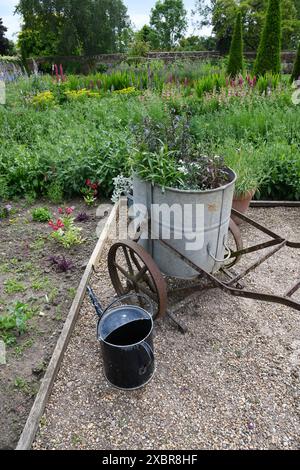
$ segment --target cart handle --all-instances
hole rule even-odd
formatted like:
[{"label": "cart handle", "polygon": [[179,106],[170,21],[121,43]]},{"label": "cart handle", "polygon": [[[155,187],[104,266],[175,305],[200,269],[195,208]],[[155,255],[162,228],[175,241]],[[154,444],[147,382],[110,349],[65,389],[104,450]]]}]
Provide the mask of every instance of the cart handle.
[{"label": "cart handle", "polygon": [[214,256],[211,251],[210,244],[207,245],[207,250],[210,257],[213,258],[214,261],[219,263],[223,263],[228,260],[231,259],[232,252],[231,250],[225,242],[225,236],[224,239],[223,244],[225,248],[228,253],[226,257],[222,259],[219,259]]}]

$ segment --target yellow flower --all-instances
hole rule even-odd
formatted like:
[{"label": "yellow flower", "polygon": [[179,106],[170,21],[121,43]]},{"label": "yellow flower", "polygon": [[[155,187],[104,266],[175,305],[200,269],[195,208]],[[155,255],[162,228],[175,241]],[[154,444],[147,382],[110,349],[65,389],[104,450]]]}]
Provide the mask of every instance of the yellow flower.
[{"label": "yellow flower", "polygon": [[95,97],[100,98],[101,96],[99,92],[88,90],[84,88],[83,89],[70,91],[66,91],[65,93],[68,99],[73,100],[77,100],[90,97],[92,98]]},{"label": "yellow flower", "polygon": [[32,98],[32,102],[35,107],[40,108],[44,108],[50,105],[53,105],[55,101],[55,98],[52,92],[50,91],[46,91],[39,93],[35,96]]},{"label": "yellow flower", "polygon": [[114,91],[113,94],[121,94],[121,95],[125,94],[125,95],[134,93],[136,91],[135,87],[130,87],[126,88],[119,90]]}]

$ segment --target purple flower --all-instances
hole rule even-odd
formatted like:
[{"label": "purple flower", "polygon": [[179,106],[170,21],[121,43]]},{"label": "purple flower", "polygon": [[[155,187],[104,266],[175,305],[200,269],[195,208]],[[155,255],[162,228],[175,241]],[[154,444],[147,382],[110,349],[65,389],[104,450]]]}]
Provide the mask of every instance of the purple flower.
[{"label": "purple flower", "polygon": [[64,256],[60,257],[56,257],[52,256],[53,257],[48,258],[48,262],[49,261],[54,265],[56,266],[57,271],[62,272],[66,272],[72,269],[74,266],[73,262],[71,260],[67,260]]},{"label": "purple flower", "polygon": [[89,216],[85,213],[79,213],[75,220],[77,222],[87,222],[89,220]]}]

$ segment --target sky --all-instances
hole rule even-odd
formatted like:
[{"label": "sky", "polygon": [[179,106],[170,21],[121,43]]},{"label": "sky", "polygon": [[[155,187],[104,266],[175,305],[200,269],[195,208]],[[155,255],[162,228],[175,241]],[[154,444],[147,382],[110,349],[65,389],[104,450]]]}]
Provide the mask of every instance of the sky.
[{"label": "sky", "polygon": [[[154,5],[156,0],[123,0],[128,9],[128,12],[133,24],[138,29],[149,22],[150,13],[151,9]],[[20,18],[16,15],[14,15],[14,9],[19,0],[0,0],[0,16],[3,20],[4,25],[9,29],[6,35],[9,39],[16,39],[16,35],[20,28]],[[191,10],[194,6],[196,0],[184,0],[185,7],[188,12],[189,18]],[[190,26],[187,34],[192,34],[194,29]],[[202,31],[202,34],[209,34],[209,31]]]}]

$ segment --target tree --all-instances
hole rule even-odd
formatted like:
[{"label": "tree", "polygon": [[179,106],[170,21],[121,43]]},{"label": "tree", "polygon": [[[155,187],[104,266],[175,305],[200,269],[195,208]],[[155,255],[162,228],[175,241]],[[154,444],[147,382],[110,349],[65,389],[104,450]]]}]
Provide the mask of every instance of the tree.
[{"label": "tree", "polygon": [[5,33],[7,32],[7,28],[3,25],[3,21],[1,17],[0,20],[0,55],[8,55],[10,48],[10,44],[9,40],[5,37]]},{"label": "tree", "polygon": [[182,0],[158,0],[151,12],[150,24],[153,28],[159,39],[161,49],[171,50],[178,42],[182,38],[187,26],[187,13],[184,7]]},{"label": "tree", "polygon": [[257,75],[263,75],[269,72],[275,73],[280,73],[281,67],[281,43],[282,39],[281,20],[281,0],[269,0],[269,4],[264,27],[262,34],[254,67],[254,70]]},{"label": "tree", "polygon": [[227,71],[230,76],[235,77],[239,74],[243,72],[243,44],[242,21],[242,15],[240,10],[237,15],[236,20],[234,31],[231,44],[229,59],[228,67]]},{"label": "tree", "polygon": [[23,25],[19,40],[23,58],[35,55],[73,55],[84,54],[89,55],[122,51],[126,46],[126,41],[129,41],[129,34],[130,24],[126,8],[121,0],[20,0],[16,10],[23,18]]},{"label": "tree", "polygon": [[156,31],[148,25],[144,25],[141,29],[137,34],[137,37],[139,40],[149,44],[149,49],[154,50],[159,49],[159,38]]},{"label": "tree", "polygon": [[216,46],[218,51],[226,55],[229,52],[237,10],[235,0],[217,0],[213,6],[212,15],[212,20],[213,32],[216,37]]},{"label": "tree", "polygon": [[[198,27],[208,26],[212,26],[214,35],[216,39],[216,46],[219,51],[223,53],[228,53],[230,46],[233,33],[233,27],[235,20],[238,6],[242,13],[244,36],[244,46],[247,51],[257,51],[259,44],[260,36],[264,25],[268,3],[268,0],[240,0],[237,4],[237,0],[196,0],[196,11],[200,17],[200,21],[196,22]],[[297,47],[300,30],[300,0],[282,0],[282,47],[287,50]],[[297,14],[297,5],[299,9]]]},{"label": "tree", "polygon": [[125,30],[129,28],[130,26],[129,18],[127,14],[127,9],[121,0],[88,0],[89,5],[88,12],[88,18],[85,36],[82,37],[84,52],[89,55],[94,54],[119,52],[121,47],[119,40]]},{"label": "tree", "polygon": [[298,80],[300,79],[300,42],[299,44],[296,59],[294,64],[293,73],[292,71],[291,81]]},{"label": "tree", "polygon": [[297,16],[299,20],[300,17],[300,0],[294,0],[295,5],[297,12]]},{"label": "tree", "polygon": [[183,38],[180,40],[178,50],[185,51],[214,51],[216,48],[216,43],[214,38],[212,37],[190,36],[191,37]]}]

